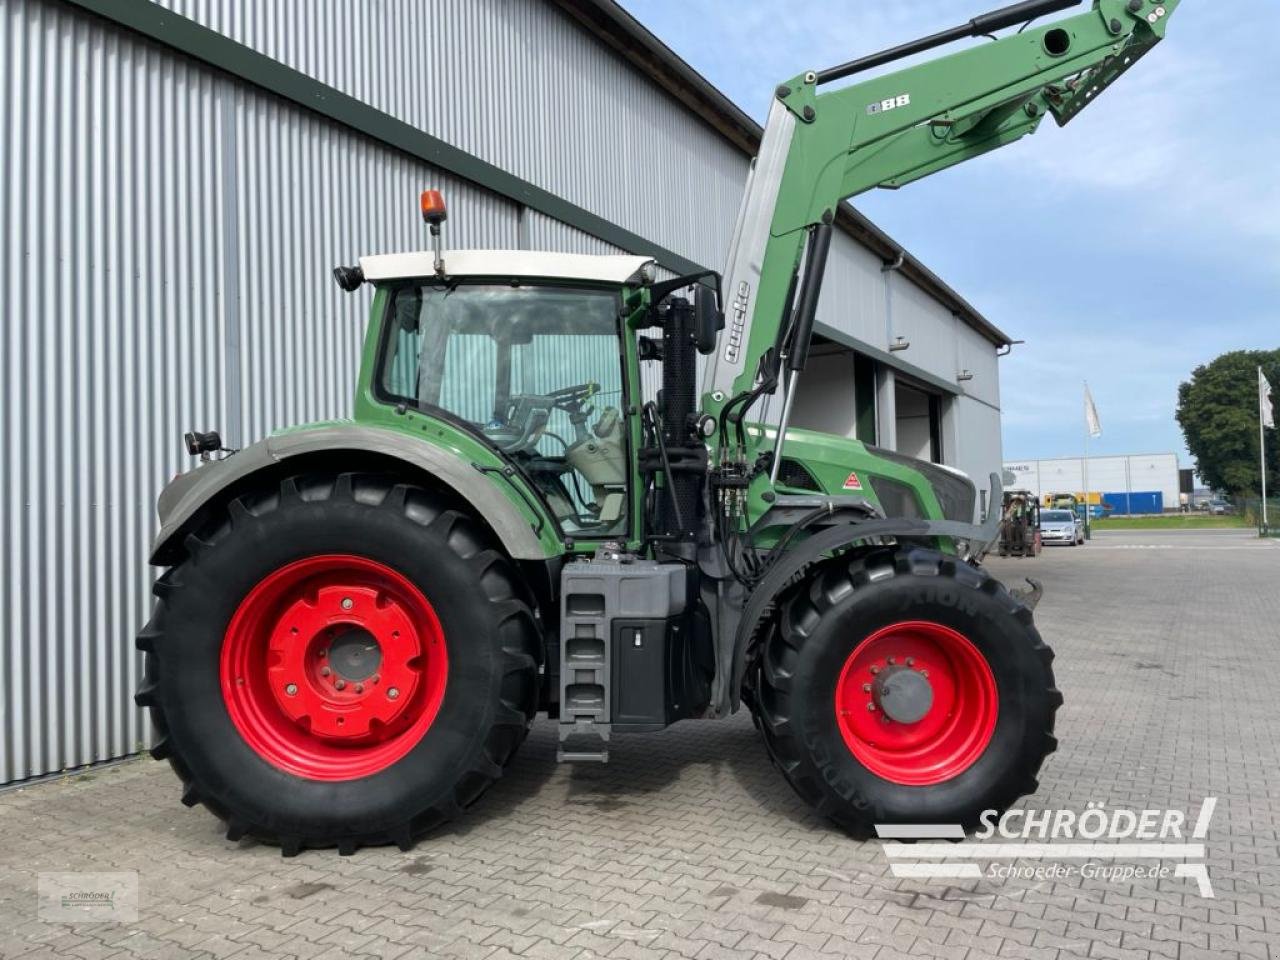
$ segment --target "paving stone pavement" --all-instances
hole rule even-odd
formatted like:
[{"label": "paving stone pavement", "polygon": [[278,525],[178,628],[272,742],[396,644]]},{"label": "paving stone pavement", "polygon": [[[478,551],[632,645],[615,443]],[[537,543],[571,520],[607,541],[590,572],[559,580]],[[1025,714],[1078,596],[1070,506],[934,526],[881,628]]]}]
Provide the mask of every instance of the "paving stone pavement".
[{"label": "paving stone pavement", "polygon": [[[1280,544],[1216,532],[1188,534],[1105,534],[1084,548],[1054,548],[1040,559],[992,561],[992,569],[1009,583],[1030,573],[1046,584],[1037,622],[1058,653],[1060,751],[1049,759],[1030,807],[1180,808],[1194,816],[1206,795],[1220,798],[1207,839],[1207,864],[1217,898],[1202,899],[1193,880],[1174,877],[1113,882],[1092,878],[936,881],[894,878],[880,843],[848,840],[802,806],[768,763],[748,717],[680,725],[661,734],[617,739],[607,767],[556,766],[553,725],[541,720],[506,776],[465,820],[422,841],[411,854],[375,848],[345,859],[324,851],[284,860],[274,848],[225,841],[211,815],[179,805],[177,782],[166,766],[145,759],[0,794],[0,957],[163,958],[613,958],[808,960],[812,958],[1150,958],[1154,960],[1237,957],[1280,959]],[[43,871],[136,871],[140,879],[139,920],[132,923],[53,923],[37,916],[37,873]]]}]

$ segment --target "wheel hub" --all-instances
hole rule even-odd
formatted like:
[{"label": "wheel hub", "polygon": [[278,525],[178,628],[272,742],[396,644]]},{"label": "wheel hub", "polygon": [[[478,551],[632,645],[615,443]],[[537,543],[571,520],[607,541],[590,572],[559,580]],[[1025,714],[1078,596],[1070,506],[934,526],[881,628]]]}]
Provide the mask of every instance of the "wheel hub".
[{"label": "wheel hub", "polygon": [[927,715],[933,704],[934,696],[932,687],[927,677],[921,672],[907,666],[892,666],[879,673],[872,685],[872,701],[892,721],[907,724],[919,722]]},{"label": "wheel hub", "polygon": [[338,584],[323,586],[298,598],[279,618],[269,644],[269,677],[281,711],[314,736],[342,741],[385,736],[410,705],[417,682],[421,650],[414,626],[401,606],[374,586]]},{"label": "wheel hub", "polygon": [[332,670],[346,681],[363,681],[372,676],[377,670],[382,658],[381,648],[373,635],[361,627],[352,625],[335,635],[329,646],[327,659]]},{"label": "wheel hub", "polygon": [[244,739],[260,756],[279,767],[314,779],[339,780],[376,773],[406,753],[425,734],[441,704],[447,673],[447,656],[440,624],[430,603],[412,583],[386,565],[354,556],[322,555],[288,564],[267,577],[245,597],[227,630],[222,657],[223,691],[229,714]]},{"label": "wheel hub", "polygon": [[924,787],[954,778],[976,763],[992,739],[998,714],[998,696],[994,676],[983,654],[968,638],[949,627],[928,621],[907,621],[880,628],[858,643],[846,660],[835,684],[834,701],[839,732],[849,750],[869,771],[893,783]]}]

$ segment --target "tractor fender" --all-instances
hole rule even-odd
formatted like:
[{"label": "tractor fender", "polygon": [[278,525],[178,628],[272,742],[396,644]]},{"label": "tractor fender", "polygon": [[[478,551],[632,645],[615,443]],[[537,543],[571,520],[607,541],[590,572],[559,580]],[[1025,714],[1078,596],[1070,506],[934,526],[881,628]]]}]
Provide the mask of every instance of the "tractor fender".
[{"label": "tractor fender", "polygon": [[944,537],[968,540],[974,555],[982,557],[998,535],[1002,490],[999,477],[992,472],[990,508],[984,524],[974,524],[957,521],[892,518],[843,523],[820,530],[788,550],[769,570],[752,591],[744,606],[734,639],[731,683],[727,692],[731,697],[731,710],[736,711],[739,705],[749,646],[766,611],[783,589],[810,564],[859,541],[885,537],[929,538]]},{"label": "tractor fender", "polygon": [[151,563],[163,563],[195,517],[209,503],[249,477],[306,454],[343,452],[375,454],[395,459],[416,470],[429,474],[463,498],[492,530],[510,557],[520,560],[543,560],[547,555],[531,523],[493,483],[485,482],[472,463],[447,449],[390,430],[351,423],[303,429],[266,438],[223,459],[210,462],[176,478],[161,492],[157,507],[161,526],[152,544]]}]

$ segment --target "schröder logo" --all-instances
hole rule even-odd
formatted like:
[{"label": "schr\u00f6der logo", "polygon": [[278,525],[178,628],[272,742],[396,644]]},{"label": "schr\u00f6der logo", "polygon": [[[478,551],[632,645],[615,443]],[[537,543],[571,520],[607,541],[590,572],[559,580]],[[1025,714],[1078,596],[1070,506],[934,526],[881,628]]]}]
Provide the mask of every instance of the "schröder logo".
[{"label": "schr\u00f6der logo", "polygon": [[1101,803],[1088,803],[1083,811],[1067,809],[1012,809],[1001,814],[992,810],[983,813],[971,840],[959,824],[876,825],[895,877],[923,879],[1062,879],[1077,877],[1118,882],[1175,877],[1195,879],[1201,897],[1215,897],[1205,863],[1205,839],[1218,798],[1205,798],[1193,822],[1183,810],[1110,808]]},{"label": "schr\u00f6der logo", "polygon": [[1139,811],[1122,808],[1110,810],[1100,803],[1090,802],[1081,814],[1065,808],[1054,811],[1013,809],[999,816],[994,810],[985,811],[979,818],[980,826],[973,839],[986,840],[996,836],[1011,840],[1041,839],[1068,840],[1128,839],[1151,840],[1183,839],[1187,816],[1182,810],[1146,809]]}]

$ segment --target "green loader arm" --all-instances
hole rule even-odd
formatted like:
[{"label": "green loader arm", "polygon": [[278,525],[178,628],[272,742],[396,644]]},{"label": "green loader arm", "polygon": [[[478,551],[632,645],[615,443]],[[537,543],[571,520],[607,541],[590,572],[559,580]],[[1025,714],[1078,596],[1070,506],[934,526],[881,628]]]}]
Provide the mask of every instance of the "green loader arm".
[{"label": "green loader arm", "polygon": [[[839,202],[877,187],[895,189],[1014,142],[1036,131],[1048,114],[1064,126],[1161,40],[1180,0],[1094,0],[1089,11],[1017,32],[946,56],[823,93],[822,85],[955,40],[1014,25],[1044,13],[1077,5],[1081,0],[1033,0],[975,19],[964,27],[830,70],[801,74],[780,86],[735,236],[725,277],[729,324],[707,374],[705,407],[717,412],[728,400],[751,390],[761,372],[760,359],[771,351],[775,366],[784,352],[792,372],[802,369],[811,332],[825,246],[817,234],[830,229]],[[810,254],[793,300],[789,299],[808,237]],[[790,323],[790,338],[778,335]]]},{"label": "green loader arm", "polygon": [[898,187],[1034,133],[1045,115],[1052,113],[1063,126],[1163,38],[1169,17],[1181,0],[1095,0],[1090,11],[829,93],[817,93],[823,76],[810,73],[786,83],[790,95],[780,98],[801,121],[797,129],[795,159],[784,182],[773,232],[780,233],[818,223],[840,201],[876,187]]}]

